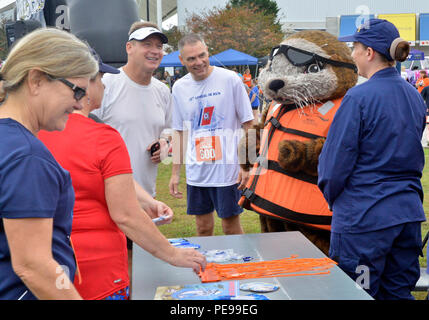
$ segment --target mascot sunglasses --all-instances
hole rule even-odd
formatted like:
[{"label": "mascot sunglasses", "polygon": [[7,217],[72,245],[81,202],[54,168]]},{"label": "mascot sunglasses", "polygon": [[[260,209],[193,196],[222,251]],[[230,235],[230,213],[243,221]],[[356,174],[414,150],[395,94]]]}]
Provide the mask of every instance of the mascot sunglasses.
[{"label": "mascot sunglasses", "polygon": [[317,63],[319,62],[333,65],[333,66],[350,68],[357,74],[357,68],[354,64],[338,61],[332,60],[321,56],[314,53],[310,52],[297,48],[287,45],[281,45],[272,48],[269,59],[271,60],[277,55],[281,53],[295,66],[307,66],[316,62]]}]

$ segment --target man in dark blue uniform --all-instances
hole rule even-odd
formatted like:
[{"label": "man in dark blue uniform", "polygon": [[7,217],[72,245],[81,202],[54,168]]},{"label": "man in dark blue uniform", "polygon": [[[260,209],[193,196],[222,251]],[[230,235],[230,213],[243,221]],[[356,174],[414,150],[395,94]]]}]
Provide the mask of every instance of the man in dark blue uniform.
[{"label": "man in dark blue uniform", "polygon": [[338,39],[354,43],[352,56],[361,75],[369,80],[349,90],[344,98],[331,126],[327,139],[319,159],[319,187],[333,212],[330,255],[349,276],[356,280],[368,279],[363,287],[376,299],[413,299],[411,292],[420,275],[418,256],[421,252],[421,222],[426,220],[422,205],[423,193],[420,180],[424,164],[424,154],[421,143],[422,134],[426,123],[426,105],[417,90],[404,80],[393,66],[395,61],[405,61],[409,51],[409,43],[401,39],[395,26],[386,20],[371,19],[353,35]]}]

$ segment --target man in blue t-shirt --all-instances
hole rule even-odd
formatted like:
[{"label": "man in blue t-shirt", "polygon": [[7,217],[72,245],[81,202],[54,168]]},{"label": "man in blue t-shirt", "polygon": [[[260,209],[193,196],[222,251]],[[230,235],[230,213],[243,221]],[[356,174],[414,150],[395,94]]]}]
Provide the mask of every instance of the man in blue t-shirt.
[{"label": "man in blue t-shirt", "polygon": [[252,79],[251,82],[251,86],[249,94],[249,97],[253,113],[254,117],[254,121],[258,122],[256,121],[258,121],[259,114],[258,116],[260,103],[259,94],[259,89],[257,85],[256,84],[254,79]]}]

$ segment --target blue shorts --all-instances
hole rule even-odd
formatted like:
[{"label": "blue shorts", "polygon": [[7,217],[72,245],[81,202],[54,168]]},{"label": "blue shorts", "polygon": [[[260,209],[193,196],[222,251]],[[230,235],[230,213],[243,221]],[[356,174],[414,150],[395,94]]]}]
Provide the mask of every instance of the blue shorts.
[{"label": "blue shorts", "polygon": [[187,185],[187,214],[192,215],[201,215],[210,213],[215,210],[220,218],[228,218],[239,214],[243,212],[243,209],[237,204],[241,196],[241,192],[237,188],[238,184],[224,187],[202,187]]},{"label": "blue shorts", "polygon": [[104,298],[103,300],[128,300],[130,299],[129,292],[129,286],[126,287]]}]

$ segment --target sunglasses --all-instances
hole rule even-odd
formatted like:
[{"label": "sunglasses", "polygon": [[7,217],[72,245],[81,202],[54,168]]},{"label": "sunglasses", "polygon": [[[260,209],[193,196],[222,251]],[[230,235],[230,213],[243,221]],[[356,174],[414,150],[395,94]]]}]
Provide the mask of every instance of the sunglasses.
[{"label": "sunglasses", "polygon": [[323,57],[314,53],[310,52],[297,48],[287,45],[281,45],[272,48],[269,59],[272,60],[275,56],[279,54],[283,54],[294,66],[307,66],[315,63],[318,65],[324,63],[339,67],[344,67],[352,69],[353,71],[357,73],[357,68],[354,64],[350,63],[333,60]]},{"label": "sunglasses", "polygon": [[86,89],[82,88],[63,78],[54,78],[48,75],[48,79],[49,78],[54,81],[59,81],[63,83],[70,88],[71,88],[74,93],[74,98],[78,103],[86,94]]}]

